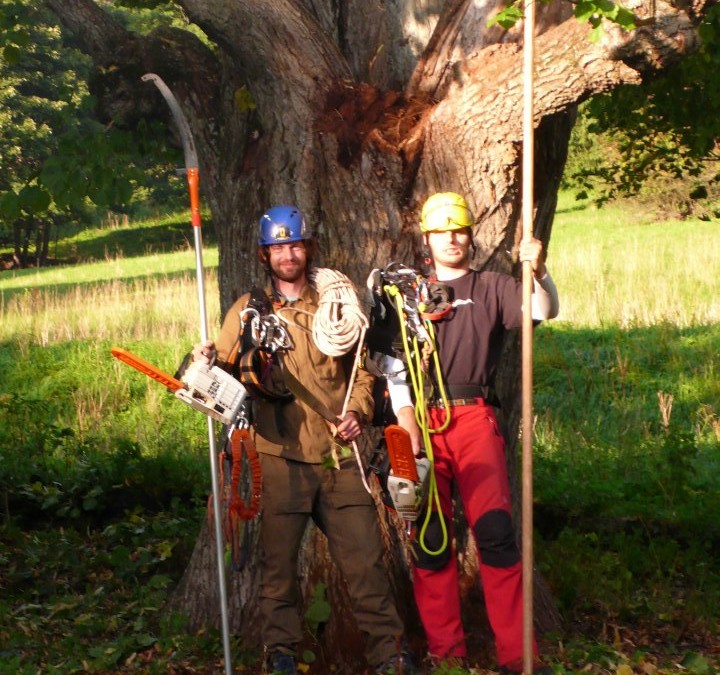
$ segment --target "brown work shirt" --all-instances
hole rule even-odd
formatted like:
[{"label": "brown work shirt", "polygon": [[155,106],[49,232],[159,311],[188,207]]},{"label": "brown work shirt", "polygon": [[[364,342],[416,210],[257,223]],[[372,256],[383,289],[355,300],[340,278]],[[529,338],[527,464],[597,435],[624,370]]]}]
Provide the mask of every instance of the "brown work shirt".
[{"label": "brown work shirt", "polygon": [[[342,357],[327,356],[315,345],[312,335],[312,319],[318,308],[318,292],[308,284],[303,289],[297,301],[285,301],[275,311],[289,320],[285,324],[292,340],[292,346],[283,356],[285,365],[316,398],[337,415],[341,415],[354,360],[354,350]],[[288,402],[282,402],[256,398],[254,404],[253,438],[258,451],[292,460],[320,464],[324,456],[331,452],[332,439],[327,422],[305,402],[296,398]],[[246,293],[234,303],[226,315],[216,344],[219,364],[229,368],[228,362],[237,346],[241,328],[240,312],[248,306],[250,294]],[[373,376],[360,368],[356,375],[346,412],[355,411],[363,421],[369,419],[373,409],[372,389]],[[270,297],[271,289],[266,287],[265,291]]]}]

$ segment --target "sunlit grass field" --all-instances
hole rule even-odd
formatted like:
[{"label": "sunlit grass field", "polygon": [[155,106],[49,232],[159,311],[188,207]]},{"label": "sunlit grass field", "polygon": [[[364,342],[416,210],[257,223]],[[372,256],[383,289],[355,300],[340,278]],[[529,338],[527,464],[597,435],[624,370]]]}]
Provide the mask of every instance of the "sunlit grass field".
[{"label": "sunlit grass field", "polygon": [[570,194],[562,194],[558,208],[548,251],[548,264],[562,297],[560,322],[579,327],[638,327],[666,323],[679,327],[720,323],[720,224],[716,221],[689,220],[656,222],[632,204],[612,205],[599,209],[576,202]]}]

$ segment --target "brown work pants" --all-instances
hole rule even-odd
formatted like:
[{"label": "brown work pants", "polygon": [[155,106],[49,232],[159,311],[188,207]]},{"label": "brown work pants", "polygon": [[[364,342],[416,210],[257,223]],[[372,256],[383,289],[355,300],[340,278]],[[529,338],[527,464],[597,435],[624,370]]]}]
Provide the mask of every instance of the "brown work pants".
[{"label": "brown work pants", "polygon": [[260,600],[263,640],[269,651],[281,646],[294,648],[304,636],[299,614],[298,555],[308,520],[312,519],[327,538],[330,554],[344,576],[358,627],[367,637],[365,653],[370,665],[375,666],[397,654],[397,641],[403,632],[403,626],[394,604],[385,566],[382,559],[383,551],[374,502],[365,489],[354,458],[342,462],[339,470],[324,468],[320,465],[296,462],[265,454],[260,454],[263,475],[262,508],[261,561],[262,566]]}]

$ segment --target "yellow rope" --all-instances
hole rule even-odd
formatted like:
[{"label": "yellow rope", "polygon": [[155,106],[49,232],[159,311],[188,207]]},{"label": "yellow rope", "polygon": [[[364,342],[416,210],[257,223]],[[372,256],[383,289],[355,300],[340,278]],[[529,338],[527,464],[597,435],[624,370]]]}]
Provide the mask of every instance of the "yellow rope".
[{"label": "yellow rope", "polygon": [[[418,543],[423,551],[430,555],[441,555],[447,547],[449,542],[447,526],[441,506],[434,470],[434,461],[430,434],[443,431],[450,424],[450,407],[445,405],[446,416],[442,425],[437,429],[430,429],[427,414],[427,409],[424,392],[423,365],[418,343],[417,336],[413,336],[413,349],[411,354],[408,340],[407,329],[404,319],[404,303],[402,295],[397,286],[387,285],[384,290],[390,298],[394,299],[399,319],[403,345],[415,399],[415,417],[422,434],[426,453],[431,465],[428,488],[428,507],[418,537]],[[438,550],[430,550],[425,543],[425,537],[432,513],[432,504],[436,506],[442,532],[442,540]],[[442,379],[437,351],[433,346],[434,363],[443,401],[447,401],[445,389]],[[434,331],[429,324],[429,333],[434,344]],[[426,321],[426,325],[431,323]]]}]

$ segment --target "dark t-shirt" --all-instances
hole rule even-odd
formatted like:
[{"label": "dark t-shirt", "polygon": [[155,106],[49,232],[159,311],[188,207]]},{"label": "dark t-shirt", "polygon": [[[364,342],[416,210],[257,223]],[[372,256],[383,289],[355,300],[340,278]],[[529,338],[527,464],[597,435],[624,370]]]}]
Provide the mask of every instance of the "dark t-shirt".
[{"label": "dark t-shirt", "polygon": [[486,271],[482,272],[471,271],[465,275],[456,279],[441,282],[449,289],[452,310],[444,319],[433,323],[444,381],[449,385],[467,385],[492,386],[506,330],[522,327],[522,283],[507,274]]}]

